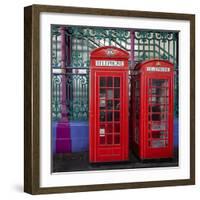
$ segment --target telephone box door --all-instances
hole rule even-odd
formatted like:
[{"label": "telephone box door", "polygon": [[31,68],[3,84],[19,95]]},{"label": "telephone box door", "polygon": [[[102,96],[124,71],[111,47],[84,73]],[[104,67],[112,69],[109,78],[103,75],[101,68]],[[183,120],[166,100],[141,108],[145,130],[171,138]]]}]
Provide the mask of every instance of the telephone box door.
[{"label": "telephone box door", "polygon": [[146,134],[145,142],[146,152],[146,157],[155,157],[159,158],[166,157],[172,157],[173,149],[173,98],[172,91],[173,80],[170,76],[164,75],[166,76],[158,76],[157,77],[153,76],[147,76],[146,80],[147,86],[146,91],[147,97],[147,102],[146,100],[148,110],[147,114],[147,118],[148,124],[146,124],[146,130],[148,130],[148,134]]},{"label": "telephone box door", "polygon": [[[128,160],[128,69],[128,53],[122,50],[115,47],[104,47],[98,49],[92,53],[91,62],[90,102],[90,146],[89,150],[90,156],[90,162],[106,162],[121,161]],[[113,50],[115,54],[110,57],[104,52]],[[104,66],[96,66],[100,64]]]},{"label": "telephone box door", "polygon": [[122,113],[124,112],[122,107],[123,103],[123,86],[122,88],[123,77],[119,74],[112,73],[112,75],[105,74],[99,73],[97,76],[97,125],[98,123],[96,135],[97,141],[97,159],[102,161],[123,160],[123,152],[126,147],[124,146],[127,142],[126,143],[127,138],[126,129],[124,126]]}]

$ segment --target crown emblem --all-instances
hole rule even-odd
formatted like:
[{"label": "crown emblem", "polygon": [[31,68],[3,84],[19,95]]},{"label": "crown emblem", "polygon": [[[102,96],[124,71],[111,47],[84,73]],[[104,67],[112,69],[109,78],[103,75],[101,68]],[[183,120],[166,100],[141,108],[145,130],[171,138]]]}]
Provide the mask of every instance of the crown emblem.
[{"label": "crown emblem", "polygon": [[108,48],[106,52],[107,56],[111,57],[114,56],[115,53],[113,49],[111,47],[109,50]]},{"label": "crown emblem", "polygon": [[160,67],[159,66],[161,65],[159,61],[156,63],[156,66]]}]

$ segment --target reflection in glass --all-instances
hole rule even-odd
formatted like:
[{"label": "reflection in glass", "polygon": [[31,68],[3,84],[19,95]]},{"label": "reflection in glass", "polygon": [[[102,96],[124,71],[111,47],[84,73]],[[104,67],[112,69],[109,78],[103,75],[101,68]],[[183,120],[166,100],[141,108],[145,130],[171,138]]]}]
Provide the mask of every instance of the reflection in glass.
[{"label": "reflection in glass", "polygon": [[112,99],[113,97],[113,90],[112,89],[108,89],[107,92],[107,97],[108,99]]},{"label": "reflection in glass", "polygon": [[149,90],[149,94],[163,96],[167,96],[167,88],[150,88]]},{"label": "reflection in glass", "polygon": [[105,99],[106,95],[106,89],[100,89],[100,97],[104,97]]},{"label": "reflection in glass", "polygon": [[100,121],[105,121],[105,112],[101,111],[100,114]]},{"label": "reflection in glass", "polygon": [[157,148],[166,147],[165,142],[165,140],[152,140],[151,143],[151,147],[153,148]]},{"label": "reflection in glass", "polygon": [[167,129],[167,124],[163,123],[153,123],[152,121],[151,129],[152,131],[163,130]]},{"label": "reflection in glass", "polygon": [[158,103],[165,104],[163,103],[168,103],[168,98],[166,97],[152,96],[153,97],[149,97],[149,99],[148,99],[150,103],[154,103],[154,104]]},{"label": "reflection in glass", "polygon": [[120,108],[120,101],[119,100],[115,100],[114,103],[114,108],[115,110],[119,110]]},{"label": "reflection in glass", "polygon": [[111,100],[107,100],[107,109],[109,110],[113,110],[113,101]]}]

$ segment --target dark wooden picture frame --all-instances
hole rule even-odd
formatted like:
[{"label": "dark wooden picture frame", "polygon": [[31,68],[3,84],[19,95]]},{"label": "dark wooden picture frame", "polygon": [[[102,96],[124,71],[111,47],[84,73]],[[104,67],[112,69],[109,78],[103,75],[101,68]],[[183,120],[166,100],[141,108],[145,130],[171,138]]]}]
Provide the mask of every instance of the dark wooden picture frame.
[{"label": "dark wooden picture frame", "polygon": [[[165,13],[157,12],[117,10],[89,8],[70,7],[41,5],[34,5],[25,7],[24,12],[24,191],[31,194],[41,194],[54,193],[73,192],[94,191],[103,190],[124,189],[137,188],[158,187],[165,186],[188,185],[195,184],[195,15],[189,14]],[[40,111],[40,54],[39,50],[40,44],[40,12],[57,13],[63,14],[67,13],[72,14],[91,15],[91,17],[96,15],[118,17],[134,17],[173,20],[187,20],[190,24],[190,134],[190,179],[153,181],[147,182],[117,183],[107,184],[89,185],[54,187],[40,187]]]}]

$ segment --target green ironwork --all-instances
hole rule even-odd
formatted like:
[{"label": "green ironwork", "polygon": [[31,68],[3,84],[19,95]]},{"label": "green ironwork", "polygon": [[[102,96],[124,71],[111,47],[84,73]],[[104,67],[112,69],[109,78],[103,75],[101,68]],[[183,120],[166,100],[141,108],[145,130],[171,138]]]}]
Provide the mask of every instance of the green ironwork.
[{"label": "green ironwork", "polygon": [[[68,116],[70,120],[88,120],[89,86],[89,78],[90,52],[96,48],[109,45],[118,47],[131,53],[131,35],[130,30],[126,29],[114,28],[85,27],[75,26],[66,26],[65,34],[67,39],[66,52],[67,63],[66,64],[66,70],[64,73],[61,69],[61,47],[60,26],[56,25],[52,25],[52,32],[51,36],[52,44],[52,49],[51,53],[52,57],[52,106],[53,119],[58,120],[61,116],[60,94],[62,95],[60,91],[61,76],[66,76],[67,80],[66,86],[67,90],[67,97],[66,102],[68,110]],[[178,48],[178,33],[176,32],[159,31],[151,30],[135,30],[134,45],[134,62],[136,63],[143,60],[154,58],[168,60],[174,64],[175,78],[175,114],[178,115],[178,54],[177,56]],[[131,68],[131,60],[130,62],[130,70]]]}]

